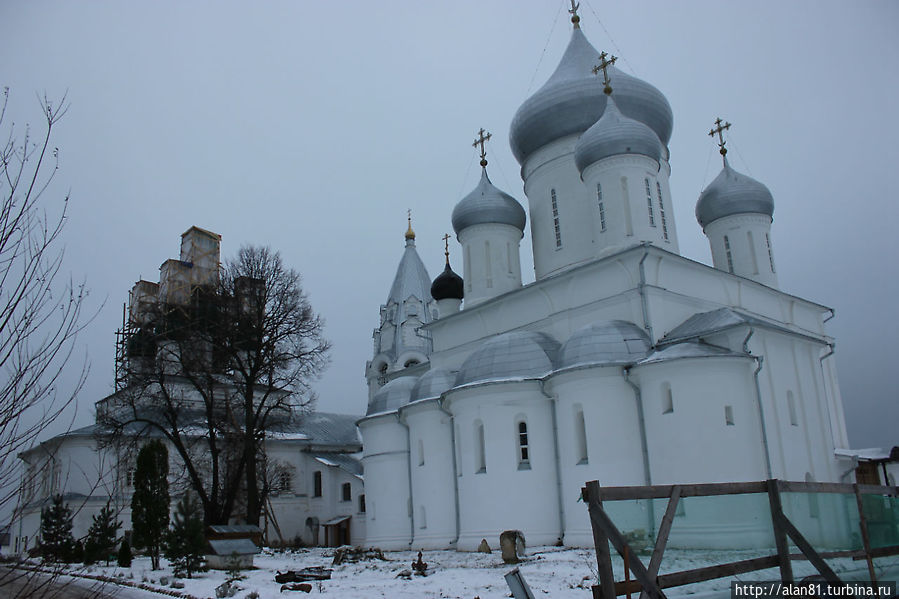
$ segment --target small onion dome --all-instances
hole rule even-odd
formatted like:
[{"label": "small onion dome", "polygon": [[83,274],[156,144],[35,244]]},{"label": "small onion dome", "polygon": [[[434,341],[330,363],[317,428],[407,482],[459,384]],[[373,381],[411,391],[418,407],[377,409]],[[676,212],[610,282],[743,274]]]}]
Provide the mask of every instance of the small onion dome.
[{"label": "small onion dome", "polygon": [[419,377],[409,376],[395,378],[383,386],[374,395],[368,405],[367,416],[396,410],[409,402],[412,390],[418,380]]},{"label": "small onion dome", "polygon": [[701,192],[695,208],[695,215],[700,225],[704,228],[710,223],[722,217],[745,213],[762,214],[772,217],[774,210],[774,202],[772,194],[765,185],[732,169],[725,157],[724,167],[712,183]]},{"label": "small onion dome", "polygon": [[558,363],[559,369],[571,368],[579,366],[598,365],[620,365],[633,364],[644,358],[650,350],[651,344],[646,332],[634,323],[618,320],[595,322],[574,332],[561,348]]},{"label": "small onion dome", "polygon": [[445,392],[454,386],[455,379],[457,373],[441,369],[432,369],[423,375],[414,386],[411,392],[410,403],[418,400],[438,398]]},{"label": "small onion dome", "polygon": [[448,259],[445,268],[443,272],[435,278],[430,288],[430,292],[433,299],[437,301],[450,298],[455,299],[462,300],[464,295],[464,290],[463,279],[451,269]]},{"label": "small onion dome", "polygon": [[473,352],[463,363],[456,378],[456,386],[479,382],[529,379],[540,378],[551,372],[558,352],[559,343],[545,333],[528,331],[516,331],[502,334],[491,339]]},{"label": "small onion dome", "polygon": [[[523,164],[532,153],[547,144],[568,135],[583,133],[601,117],[606,105],[602,82],[591,73],[599,54],[579,28],[573,30],[569,44],[557,68],[544,85],[521,105],[514,117],[510,129],[510,146],[519,163]],[[665,145],[669,142],[673,127],[673,113],[665,96],[656,87],[611,66],[608,71],[620,110],[629,117],[648,125]]]},{"label": "small onion dome", "polygon": [[606,108],[601,118],[582,135],[575,148],[575,162],[578,169],[582,174],[586,167],[608,157],[626,154],[643,155],[658,161],[663,154],[663,147],[658,137],[652,129],[643,123],[623,115],[618,108],[614,97],[608,96]]},{"label": "small onion dome", "polygon": [[511,225],[523,232],[525,227],[526,219],[524,210],[518,202],[510,195],[496,188],[490,181],[484,167],[478,186],[456,205],[452,214],[452,225],[457,235],[463,230],[473,225],[489,223],[494,223]]}]

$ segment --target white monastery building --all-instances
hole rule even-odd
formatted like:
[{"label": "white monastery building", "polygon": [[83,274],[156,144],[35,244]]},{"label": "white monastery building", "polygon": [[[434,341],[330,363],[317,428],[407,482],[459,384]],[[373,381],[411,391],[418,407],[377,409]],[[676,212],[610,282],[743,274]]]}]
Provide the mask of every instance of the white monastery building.
[{"label": "white monastery building", "polygon": [[[665,96],[653,86],[619,70],[587,40],[574,13],[570,43],[550,79],[516,111],[511,127],[510,146],[520,164],[528,210],[489,181],[481,130],[481,180],[454,208],[451,221],[462,252],[462,278],[449,267],[432,282],[417,254],[410,221],[405,250],[374,336],[374,355],[365,370],[370,392],[367,413],[359,422],[368,505],[366,544],[386,549],[477,548],[483,538],[493,544],[504,529],[521,529],[530,545],[593,546],[586,506],[578,500],[584,482],[595,479],[605,486],[765,480],[847,481],[855,463],[841,449],[849,447],[830,337],[824,328],[832,309],[779,290],[771,226],[775,200],[765,185],[734,170],[727,162],[723,133],[730,125],[719,120],[712,132],[721,149],[723,169],[696,202],[696,217],[712,248],[712,267],[681,256],[669,182],[669,143],[674,117]],[[750,507],[740,513],[718,514],[709,508],[692,524],[689,504],[671,536],[696,544],[756,544],[770,539],[770,523]],[[536,282],[523,286],[518,248],[529,217]],[[810,515],[823,535],[836,529],[817,508]],[[633,528],[652,529],[655,516],[636,511]]]}]

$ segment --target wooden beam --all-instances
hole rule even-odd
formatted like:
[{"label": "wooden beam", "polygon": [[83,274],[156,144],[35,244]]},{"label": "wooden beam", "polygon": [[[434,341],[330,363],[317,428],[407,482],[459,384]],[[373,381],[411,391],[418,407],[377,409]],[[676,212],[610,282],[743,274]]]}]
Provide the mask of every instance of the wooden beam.
[{"label": "wooden beam", "polygon": [[614,583],[615,583],[609,548],[609,538],[594,516],[595,511],[603,512],[600,497],[600,487],[598,481],[589,481],[582,490],[582,499],[587,503],[595,545],[597,565],[600,585],[592,587],[594,599],[616,599]]},{"label": "wooden beam", "polygon": [[853,485],[859,516],[859,525],[861,532],[864,550],[870,578],[872,582],[876,583],[877,581],[871,555],[872,552],[866,518],[864,513],[861,486],[857,484]]},{"label": "wooden beam", "polygon": [[[658,577],[658,586],[662,589],[669,588],[731,576],[774,567],[778,566],[778,559],[776,555],[767,556],[723,564],[676,572],[665,574]],[[637,592],[642,588],[638,581],[631,581],[629,586],[622,582],[616,582],[616,592],[619,596],[624,594],[628,591]]]},{"label": "wooden beam", "polygon": [[[812,492],[821,493],[834,493],[851,494],[855,492],[855,485],[846,483],[809,482],[780,481],[780,489],[782,493],[785,492],[808,493]],[[876,485],[858,485],[862,494],[870,494],[892,496],[899,494],[899,487],[884,486]]]},{"label": "wooden beam", "polygon": [[872,558],[884,557],[896,555],[899,555],[899,545],[894,545],[878,548],[873,548],[866,554],[865,550],[855,551],[855,555],[852,556],[854,560],[867,559],[868,555]]},{"label": "wooden beam", "polygon": [[[674,485],[665,512],[660,525],[655,544],[648,568],[648,573],[651,579],[655,580],[657,578],[665,549],[680,498],[682,488],[678,485]],[[648,599],[646,592],[641,592],[640,599]]]},{"label": "wooden beam", "polygon": [[[681,485],[681,497],[702,496],[711,496],[754,493],[765,493],[767,489],[763,480],[759,482],[719,483],[701,484],[687,484]],[[602,487],[600,491],[600,501],[643,499],[665,499],[670,498],[674,485],[654,485],[650,486]]]},{"label": "wooden beam", "polygon": [[[587,483],[588,506],[592,527],[600,529],[622,557],[626,554],[627,563],[637,580],[651,599],[667,599],[654,581],[650,578],[646,569],[640,560],[629,547],[623,536],[602,508],[598,498],[599,494],[593,492],[599,488],[598,482]],[[612,595],[606,597],[607,590],[603,587],[603,599],[614,599],[615,595],[614,584],[614,577],[610,577],[611,584],[609,591]],[[601,549],[597,544],[597,555]],[[596,532],[593,536],[596,540]]]},{"label": "wooden beam", "polygon": [[781,512],[771,515],[780,520],[780,526],[818,571],[828,582],[835,584],[841,584],[842,582],[839,578],[815,550],[807,540],[785,515]]},{"label": "wooden beam", "polygon": [[794,581],[790,560],[786,533],[782,525],[783,513],[781,499],[777,479],[768,479],[767,484],[772,523],[777,551],[778,563],[782,582],[791,583]]}]

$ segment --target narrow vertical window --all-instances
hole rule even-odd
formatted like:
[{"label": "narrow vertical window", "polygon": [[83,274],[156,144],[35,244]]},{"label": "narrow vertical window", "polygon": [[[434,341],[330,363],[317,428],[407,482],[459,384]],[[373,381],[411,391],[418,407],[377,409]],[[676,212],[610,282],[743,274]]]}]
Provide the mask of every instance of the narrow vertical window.
[{"label": "narrow vertical window", "polygon": [[790,422],[791,426],[798,426],[798,416],[794,396],[792,391],[787,391],[787,396],[788,410]]},{"label": "narrow vertical window", "polygon": [[556,248],[562,248],[562,243],[560,226],[559,213],[556,193],[555,189],[551,189],[551,204],[554,227]]},{"label": "narrow vertical window", "polygon": [[426,529],[427,527],[426,514],[426,510],[424,505],[420,505],[420,509],[419,520],[420,529]]},{"label": "narrow vertical window", "polygon": [[321,471],[315,471],[313,474],[313,497],[322,497],[322,475]]},{"label": "narrow vertical window", "polygon": [[477,421],[475,423],[475,473],[482,473],[486,472],[485,438],[483,422]]},{"label": "narrow vertical window", "polygon": [[747,231],[747,241],[749,248],[751,259],[752,260],[753,274],[759,274],[758,262],[755,250],[754,241],[752,231]]},{"label": "narrow vertical window", "polygon": [[575,415],[575,447],[577,464],[584,464],[588,463],[586,430],[584,414],[582,409],[578,409]]},{"label": "narrow vertical window", "polygon": [[776,272],[774,267],[773,254],[770,239],[770,237],[768,233],[765,234],[767,250],[769,259],[770,267],[772,273]]},{"label": "narrow vertical window", "polygon": [[423,444],[423,440],[419,438],[418,444],[419,466],[423,466],[425,462],[424,449]]},{"label": "narrow vertical window", "polygon": [[507,269],[509,274],[513,274],[512,255],[512,248],[511,243],[506,243],[507,255]]},{"label": "narrow vertical window", "polygon": [[485,263],[486,285],[487,288],[492,288],[492,263],[490,253],[490,241],[485,241]]},{"label": "narrow vertical window", "polygon": [[472,279],[471,266],[470,245],[465,245],[464,262],[464,270],[465,280],[467,287],[467,291],[472,292]]},{"label": "narrow vertical window", "polygon": [[656,182],[656,186],[658,199],[659,211],[662,228],[663,236],[664,241],[669,241],[669,237],[666,217],[663,200],[661,187],[659,182]]},{"label": "narrow vertical window", "polygon": [[606,224],[602,191],[601,183],[597,183],[597,199],[599,212],[601,231],[602,232],[606,231]]},{"label": "narrow vertical window", "polygon": [[653,199],[651,193],[651,189],[649,179],[645,178],[644,180],[648,214],[649,224],[652,227],[656,227],[655,222],[653,208]]},{"label": "narrow vertical window", "polygon": [[734,269],[732,256],[730,244],[728,236],[724,235],[724,245],[726,254],[726,258],[729,272],[734,274]]},{"label": "narrow vertical window", "polygon": [[674,409],[673,402],[673,396],[672,391],[669,384],[665,383],[662,388],[662,413],[665,414],[673,413]]},{"label": "narrow vertical window", "polygon": [[351,483],[343,483],[342,488],[342,501],[347,502],[351,501]]},{"label": "narrow vertical window", "polygon": [[359,513],[365,513],[366,511],[366,507],[365,496],[364,494],[360,494],[358,498],[358,509]]},{"label": "narrow vertical window", "polygon": [[523,466],[529,466],[529,450],[527,426],[526,422],[520,421],[517,425],[518,444],[519,462],[519,469]]},{"label": "narrow vertical window", "polygon": [[733,409],[731,405],[725,405],[725,422],[727,426],[734,426],[734,422]]},{"label": "narrow vertical window", "polygon": [[456,454],[455,466],[457,473],[458,478],[463,476],[462,460],[462,456],[460,438],[460,429],[457,423],[454,428],[454,442]]},{"label": "narrow vertical window", "polygon": [[628,181],[626,177],[621,177],[620,181],[622,192],[624,216],[625,218],[626,236],[634,236],[631,208],[628,185]]}]

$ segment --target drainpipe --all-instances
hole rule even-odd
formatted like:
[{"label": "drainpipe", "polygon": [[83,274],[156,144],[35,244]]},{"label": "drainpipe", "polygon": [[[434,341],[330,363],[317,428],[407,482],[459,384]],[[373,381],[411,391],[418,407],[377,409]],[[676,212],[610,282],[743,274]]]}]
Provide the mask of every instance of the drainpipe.
[{"label": "drainpipe", "polygon": [[411,457],[411,445],[410,430],[407,424],[401,418],[399,411],[397,411],[396,416],[398,423],[406,429],[407,463],[407,474],[409,497],[410,538],[408,544],[411,551],[414,536],[414,506],[413,495]]},{"label": "drainpipe", "polygon": [[759,380],[759,374],[763,367],[764,356],[752,356],[748,346],[750,338],[754,335],[754,328],[750,327],[747,337],[744,339],[742,348],[745,353],[753,357],[757,363],[757,367],[753,374],[759,415],[761,428],[762,441],[765,455],[766,479],[773,479],[769,445],[768,440]]},{"label": "drainpipe", "polygon": [[460,507],[458,481],[458,471],[454,416],[450,411],[446,409],[444,404],[445,398],[441,397],[437,399],[438,407],[442,412],[450,417],[452,458],[453,470],[452,474],[453,478],[455,509],[455,537],[453,544],[458,548],[458,542],[461,530],[460,517]]},{"label": "drainpipe", "polygon": [[825,395],[825,399],[828,415],[827,420],[829,425],[831,436],[831,440],[835,445],[837,440],[836,440],[834,432],[833,421],[830,411],[830,402],[827,401],[827,390],[829,386],[827,380],[828,379],[823,364],[824,360],[831,356],[835,353],[835,342],[827,344],[829,349],[827,353],[819,358],[819,362],[822,374],[822,382]]},{"label": "drainpipe", "polygon": [[[650,339],[651,344],[655,345],[655,339],[649,317],[648,302],[645,290],[646,280],[644,263],[648,255],[648,248],[644,253],[639,263],[639,269],[640,281],[638,287],[639,294],[641,299],[642,311],[644,326]],[[651,245],[647,242],[643,242],[642,245],[647,248]]]},{"label": "drainpipe", "polygon": [[[639,386],[630,379],[630,367],[622,368],[623,377],[625,381],[634,391],[637,409],[642,455],[644,475],[644,483],[647,487],[652,485],[652,481],[648,448],[648,444],[641,390]],[[648,518],[649,524],[648,529],[651,535],[655,535],[655,525],[654,504],[652,500],[648,500]]]},{"label": "drainpipe", "polygon": [[564,544],[564,535],[566,528],[564,505],[564,499],[561,476],[561,464],[559,444],[557,409],[557,399],[546,391],[545,386],[546,381],[543,379],[539,379],[541,393],[551,401],[552,428],[556,478],[557,496],[557,500],[559,515],[560,530],[559,539]]}]

